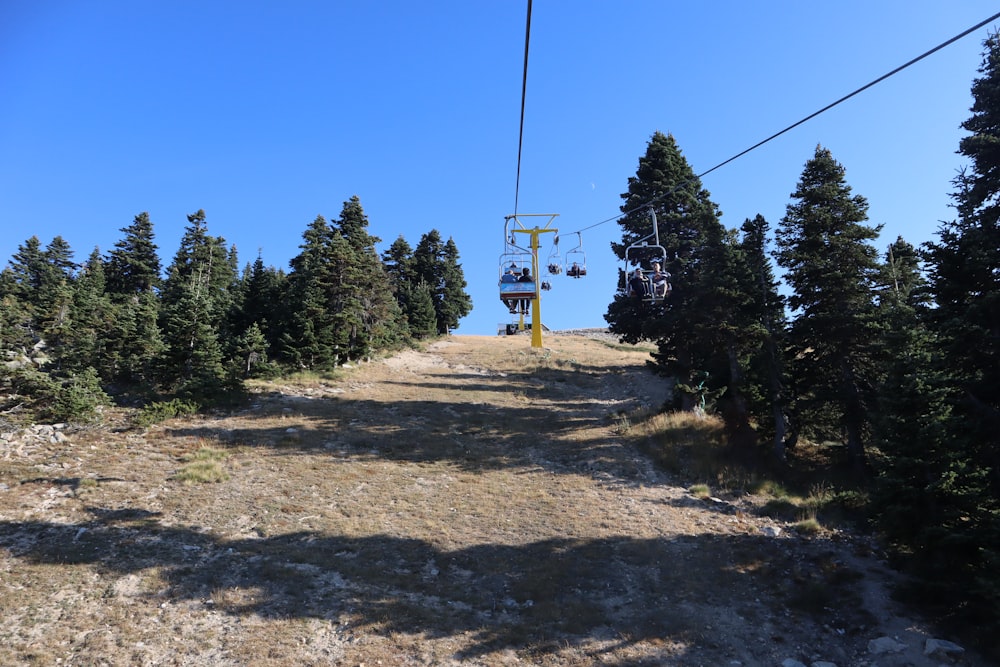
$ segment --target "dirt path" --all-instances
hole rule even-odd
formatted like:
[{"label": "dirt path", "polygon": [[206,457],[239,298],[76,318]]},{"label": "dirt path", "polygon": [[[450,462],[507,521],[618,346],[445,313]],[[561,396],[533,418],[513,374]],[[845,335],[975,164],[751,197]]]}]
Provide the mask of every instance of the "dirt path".
[{"label": "dirt path", "polygon": [[[808,539],[757,513],[752,498],[695,499],[685,491],[686,481],[666,477],[618,432],[622,413],[663,403],[665,387],[642,368],[647,355],[575,335],[547,335],[544,350],[531,350],[527,337],[456,337],[349,370],[339,380],[264,386],[245,411],[165,424],[147,431],[72,431],[65,442],[13,442],[0,455],[0,664],[271,665],[716,665],[752,667],[823,661],[838,665],[933,667],[953,659],[922,654],[929,634],[892,604],[883,585],[890,574],[859,541],[833,532]],[[186,485],[175,476],[205,447],[218,453],[224,481]],[[873,654],[869,642],[887,636],[899,642],[894,651]],[[965,652],[958,664],[985,665]]]}]

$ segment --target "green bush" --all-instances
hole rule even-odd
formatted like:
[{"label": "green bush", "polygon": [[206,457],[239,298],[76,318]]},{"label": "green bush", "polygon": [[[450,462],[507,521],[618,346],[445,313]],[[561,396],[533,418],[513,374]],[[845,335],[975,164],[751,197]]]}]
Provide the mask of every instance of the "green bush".
[{"label": "green bush", "polygon": [[99,378],[95,369],[89,367],[76,375],[55,385],[51,403],[47,411],[48,416],[55,421],[82,421],[87,422],[96,420],[99,416],[99,408],[111,404],[111,399],[102,389]]},{"label": "green bush", "polygon": [[199,411],[200,405],[193,401],[176,398],[169,401],[154,402],[143,407],[134,419],[135,424],[142,427],[146,427],[172,418],[194,414]]}]

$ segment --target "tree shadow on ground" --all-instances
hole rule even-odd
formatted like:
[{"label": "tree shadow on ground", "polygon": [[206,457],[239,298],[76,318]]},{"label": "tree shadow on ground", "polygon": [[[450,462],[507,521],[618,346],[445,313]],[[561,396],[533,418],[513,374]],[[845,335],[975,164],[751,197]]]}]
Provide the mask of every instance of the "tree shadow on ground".
[{"label": "tree shadow on ground", "polygon": [[[634,473],[636,452],[609,433],[617,414],[640,404],[645,398],[614,399],[623,392],[619,386],[602,391],[595,399],[594,391],[579,388],[580,376],[572,371],[546,370],[549,379],[543,382],[531,376],[495,378],[485,381],[479,376],[467,376],[473,382],[457,385],[455,375],[440,383],[429,382],[423,377],[413,381],[393,380],[387,384],[400,389],[383,400],[352,398],[346,394],[322,397],[277,397],[259,402],[253,411],[167,428],[168,436],[205,438],[224,444],[281,449],[288,452],[325,450],[342,457],[371,457],[410,462],[447,461],[463,469],[475,471],[539,465],[560,473],[600,463],[607,473],[625,478]],[[490,402],[489,395],[519,392],[514,405]],[[447,390],[460,400],[439,401],[432,398],[437,390]]]},{"label": "tree shadow on ground", "polygon": [[[392,636],[396,633],[437,637],[462,635],[468,645],[459,660],[509,648],[538,655],[557,651],[561,646],[602,644],[605,651],[642,642],[699,647],[701,659],[733,657],[713,652],[713,637],[741,638],[747,647],[781,636],[789,607],[805,613],[796,624],[812,624],[818,639],[838,628],[852,630],[870,622],[849,588],[810,572],[818,571],[771,539],[747,535],[662,538],[551,539],[518,545],[484,544],[448,551],[421,540],[385,536],[349,537],[307,531],[259,539],[223,539],[192,528],[161,526],[155,513],[136,508],[113,510],[88,508],[95,519],[86,523],[0,522],[0,544],[14,557],[30,564],[91,567],[111,577],[154,568],[159,582],[140,596],[177,601],[200,601],[235,617],[251,614],[273,619],[320,618],[351,625],[352,631]],[[799,592],[806,578],[814,599],[804,600]],[[772,600],[773,613],[761,609],[762,598]],[[822,557],[822,541],[809,548]],[[706,618],[714,619],[712,629],[702,625]]]}]

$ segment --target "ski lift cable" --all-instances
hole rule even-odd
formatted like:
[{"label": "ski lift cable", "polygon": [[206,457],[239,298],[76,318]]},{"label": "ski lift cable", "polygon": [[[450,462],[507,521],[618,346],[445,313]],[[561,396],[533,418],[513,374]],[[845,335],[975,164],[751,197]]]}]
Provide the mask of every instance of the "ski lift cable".
[{"label": "ski lift cable", "polygon": [[681,188],[696,180],[700,179],[825,112],[909,67],[938,51],[963,38],[987,24],[1000,18],[1000,13],[997,13],[883,75],[774,134],[686,181],[681,182],[666,192],[640,205],[614,216],[578,230],[586,231],[619,219],[647,207],[672,194]]},{"label": "ski lift cable", "polygon": [[527,5],[527,12],[525,36],[524,59],[522,81],[522,89],[518,148],[515,193],[514,215],[516,217],[518,209],[519,189],[522,150],[527,78],[528,70],[528,60],[530,37],[530,31],[532,0],[528,0]]}]

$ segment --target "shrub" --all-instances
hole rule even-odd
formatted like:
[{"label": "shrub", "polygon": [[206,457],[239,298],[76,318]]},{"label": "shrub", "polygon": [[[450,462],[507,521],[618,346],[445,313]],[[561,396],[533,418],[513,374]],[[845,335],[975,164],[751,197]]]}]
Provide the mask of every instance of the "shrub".
[{"label": "shrub", "polygon": [[47,412],[49,417],[56,421],[93,421],[98,418],[100,408],[111,403],[111,399],[102,389],[99,378],[95,369],[89,367],[80,373],[62,382],[55,385],[51,405]]},{"label": "shrub", "polygon": [[144,427],[177,417],[195,414],[199,411],[200,405],[193,401],[176,398],[169,401],[154,402],[143,407],[134,419],[136,425]]}]

